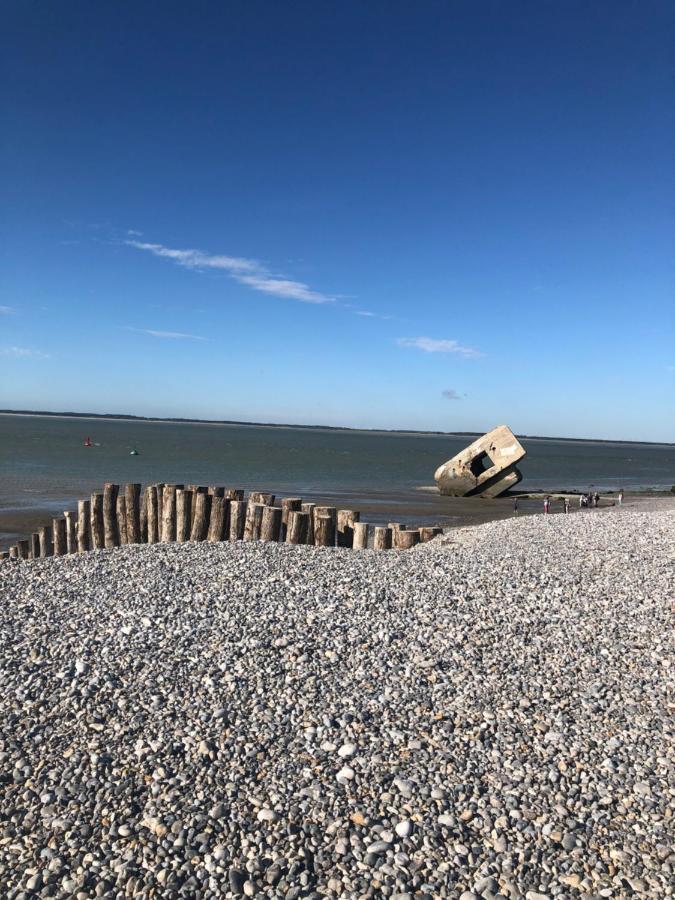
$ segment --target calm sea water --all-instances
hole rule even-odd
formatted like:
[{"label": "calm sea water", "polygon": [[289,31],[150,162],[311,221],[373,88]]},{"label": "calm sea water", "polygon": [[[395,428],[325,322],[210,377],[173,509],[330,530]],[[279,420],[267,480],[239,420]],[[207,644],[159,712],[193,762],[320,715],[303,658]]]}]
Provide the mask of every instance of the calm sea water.
[{"label": "calm sea water", "polygon": [[[374,496],[396,492],[420,497],[415,488],[433,484],[434,468],[470,443],[473,438],[248,426],[229,426],[10,416],[0,414],[0,512],[61,503],[83,496],[106,481],[217,484],[297,495]],[[675,482],[675,446],[570,442],[551,440],[525,440],[528,455],[521,467],[524,477],[522,489],[585,489],[592,485],[599,490],[646,488],[669,489]],[[89,450],[82,445],[88,434],[97,445]],[[129,456],[133,447],[139,450],[139,456]]]}]

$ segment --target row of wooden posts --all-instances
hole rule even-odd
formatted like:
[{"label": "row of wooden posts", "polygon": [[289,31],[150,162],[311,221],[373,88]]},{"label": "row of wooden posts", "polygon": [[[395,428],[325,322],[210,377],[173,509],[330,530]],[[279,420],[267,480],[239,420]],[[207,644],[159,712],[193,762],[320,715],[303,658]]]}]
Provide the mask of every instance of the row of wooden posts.
[{"label": "row of wooden posts", "polygon": [[[253,490],[244,501],[244,490],[190,485],[152,484],[141,491],[141,484],[128,484],[121,489],[119,485],[106,482],[102,492],[92,493],[91,499],[78,501],[77,514],[68,512],[2,553],[1,558],[34,559],[140,543],[203,541],[266,541],[327,547],[336,546],[364,549],[368,547],[371,525],[360,521],[359,511],[306,503],[297,497],[281,498],[275,506],[275,494]],[[441,533],[443,529],[433,526],[409,530],[394,522],[385,527],[372,527],[372,547],[377,550],[408,549]]]}]

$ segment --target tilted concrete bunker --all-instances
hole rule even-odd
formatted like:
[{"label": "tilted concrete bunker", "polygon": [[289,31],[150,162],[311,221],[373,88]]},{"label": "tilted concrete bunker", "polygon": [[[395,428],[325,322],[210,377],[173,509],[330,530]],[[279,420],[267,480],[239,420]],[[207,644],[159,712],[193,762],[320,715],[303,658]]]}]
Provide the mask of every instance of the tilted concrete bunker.
[{"label": "tilted concrete bunker", "polygon": [[461,452],[437,468],[434,477],[441,494],[449,496],[478,496],[491,498],[496,497],[517,484],[523,479],[516,465],[526,456],[526,452],[509,427],[502,424],[479,438]]}]

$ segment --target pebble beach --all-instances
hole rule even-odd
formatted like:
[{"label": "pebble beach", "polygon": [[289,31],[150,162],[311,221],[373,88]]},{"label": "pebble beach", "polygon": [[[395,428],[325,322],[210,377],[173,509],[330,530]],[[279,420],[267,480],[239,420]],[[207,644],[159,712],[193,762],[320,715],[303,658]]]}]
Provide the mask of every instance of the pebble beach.
[{"label": "pebble beach", "polygon": [[675,896],[675,788],[673,644],[675,509],[619,510],[568,516],[530,516],[461,529],[407,552],[359,551],[253,543],[136,546],[0,566],[0,883],[7,898],[237,897],[458,898],[468,900]]}]

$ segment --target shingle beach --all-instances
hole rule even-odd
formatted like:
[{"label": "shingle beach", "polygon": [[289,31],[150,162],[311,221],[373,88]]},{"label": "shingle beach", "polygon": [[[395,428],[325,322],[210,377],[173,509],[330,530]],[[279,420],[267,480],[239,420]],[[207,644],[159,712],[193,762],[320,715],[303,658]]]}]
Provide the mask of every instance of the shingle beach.
[{"label": "shingle beach", "polygon": [[0,881],[3,897],[325,897],[571,898],[675,896],[675,793],[673,640],[675,511],[636,512],[618,509],[604,514],[524,517],[455,532],[408,552],[333,550],[272,544],[173,544],[135,547],[0,566]]}]

